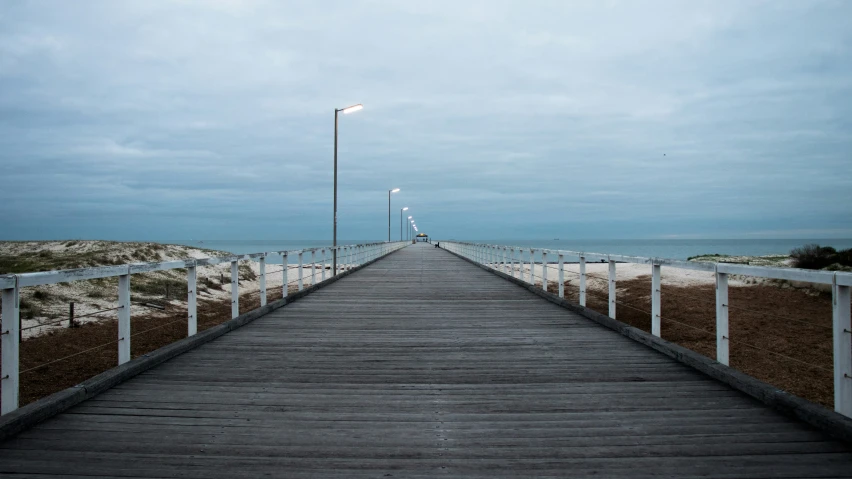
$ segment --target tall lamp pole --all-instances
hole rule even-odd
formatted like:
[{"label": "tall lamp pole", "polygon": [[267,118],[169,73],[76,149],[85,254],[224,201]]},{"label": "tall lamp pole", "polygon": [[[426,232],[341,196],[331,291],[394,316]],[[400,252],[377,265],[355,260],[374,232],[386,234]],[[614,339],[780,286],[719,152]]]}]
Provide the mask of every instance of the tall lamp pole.
[{"label": "tall lamp pole", "polygon": [[338,142],[338,113],[342,112],[346,114],[352,113],[363,109],[363,104],[357,104],[344,108],[334,110],[334,194],[333,207],[334,211],[333,228],[333,275],[337,274],[337,195],[337,162]]},{"label": "tall lamp pole", "polygon": [[410,221],[411,221],[413,217],[412,216],[408,216],[407,220],[408,218],[409,223],[407,223],[406,232],[407,238],[405,239],[410,240],[410,229],[411,231],[410,225]]},{"label": "tall lamp pole", "polygon": [[391,194],[399,192],[401,190],[398,188],[393,188],[395,189],[388,190],[388,242],[392,241],[391,240],[391,232],[390,234],[391,228]]},{"label": "tall lamp pole", "polygon": [[406,207],[400,209],[400,241],[403,241],[403,212],[408,210],[410,208]]}]

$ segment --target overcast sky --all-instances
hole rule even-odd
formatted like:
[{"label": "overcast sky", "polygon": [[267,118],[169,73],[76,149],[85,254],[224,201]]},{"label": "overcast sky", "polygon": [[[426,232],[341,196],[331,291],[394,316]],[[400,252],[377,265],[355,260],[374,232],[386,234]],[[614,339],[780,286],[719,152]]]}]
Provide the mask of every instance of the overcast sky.
[{"label": "overcast sky", "polygon": [[852,1],[468,1],[63,1],[1,1],[0,12],[0,239],[106,238],[113,239],[312,239],[332,236],[333,109],[363,102],[365,110],[341,117],[339,161],[339,238],[382,239],[387,232],[387,189],[399,187],[392,204],[393,232],[399,234],[399,207],[409,206],[422,231],[444,238],[849,238],[852,228]]}]

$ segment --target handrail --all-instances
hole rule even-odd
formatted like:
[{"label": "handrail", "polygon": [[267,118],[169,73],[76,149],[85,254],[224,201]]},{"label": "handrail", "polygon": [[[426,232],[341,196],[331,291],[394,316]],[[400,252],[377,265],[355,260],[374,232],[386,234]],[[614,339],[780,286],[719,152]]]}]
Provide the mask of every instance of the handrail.
[{"label": "handrail", "polygon": [[[258,261],[260,270],[259,278],[260,306],[266,306],[266,259],[270,256],[282,256],[283,298],[288,297],[289,275],[288,257],[294,256],[298,257],[298,290],[303,290],[303,254],[311,253],[313,261],[307,265],[323,264],[322,280],[316,283],[315,272],[312,268],[311,284],[318,284],[342,273],[349,267],[367,263],[391,253],[410,244],[406,241],[392,242],[379,242],[253,253],[160,262],[140,263],[39,272],[0,275],[0,292],[2,296],[2,317],[0,345],[2,349],[2,370],[0,374],[0,400],[2,404],[1,415],[18,409],[19,384],[20,310],[20,288],[90,279],[119,277],[117,314],[119,323],[118,334],[118,365],[123,364],[130,360],[130,340],[132,335],[130,329],[130,277],[134,274],[180,269],[187,269],[187,335],[191,336],[197,333],[197,308],[196,273],[197,267],[231,263],[231,302],[232,318],[239,316],[239,261]],[[331,260],[325,252],[338,251],[338,268],[326,279],[325,264]],[[317,251],[322,255],[316,259]]]},{"label": "handrail", "polygon": [[[564,300],[564,257],[577,257],[579,261],[579,305],[585,307],[586,303],[586,260],[593,260],[608,262],[608,294],[609,316],[615,320],[618,302],[616,298],[616,266],[618,262],[650,265],[652,280],[651,303],[651,334],[661,337],[661,267],[669,267],[710,272],[715,275],[716,309],[716,361],[727,366],[729,362],[729,319],[728,283],[729,275],[738,275],[832,285],[832,316],[834,399],[835,411],[847,417],[852,417],[852,314],[850,306],[852,273],[744,265],[716,262],[692,262],[665,258],[645,257],[541,248],[452,241],[440,241],[441,247],[492,270],[516,277],[515,264],[519,265],[517,272],[519,279],[535,286],[534,272],[536,263],[535,252],[542,254],[542,288],[546,293],[549,282],[547,275],[547,256],[552,255],[557,260],[558,280],[558,296]],[[524,267],[530,265],[529,280],[525,279]],[[523,258],[528,252],[528,261]]]}]

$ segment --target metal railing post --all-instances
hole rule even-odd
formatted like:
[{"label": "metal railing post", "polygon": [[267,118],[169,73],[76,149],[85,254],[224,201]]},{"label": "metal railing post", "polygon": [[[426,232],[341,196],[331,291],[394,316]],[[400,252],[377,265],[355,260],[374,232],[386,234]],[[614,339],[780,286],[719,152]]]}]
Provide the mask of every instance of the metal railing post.
[{"label": "metal railing post", "polygon": [[130,274],[119,275],[118,298],[119,307],[118,312],[118,364],[121,365],[131,360],[131,351],[130,347],[131,339],[130,308]]},{"label": "metal railing post", "polygon": [[19,295],[16,277],[16,285],[12,288],[2,289],[2,339],[0,343],[2,350],[2,378],[0,384],[2,407],[0,413],[6,414],[17,409],[19,401],[19,366],[20,326]]},{"label": "metal railing post", "polygon": [[564,258],[563,254],[559,253],[558,256],[558,294],[560,298],[564,299]]},{"label": "metal railing post", "polygon": [[847,417],[852,417],[852,346],[850,346],[850,333],[852,333],[852,319],[850,319],[850,286],[838,285],[835,273],[833,288],[833,342],[834,398],[835,411]]},{"label": "metal railing post", "polygon": [[542,265],[543,269],[542,276],[542,290],[547,291],[548,284],[547,275],[547,253],[544,249],[542,252]]},{"label": "metal railing post", "polygon": [[232,319],[239,316],[239,278],[238,261],[231,261],[231,292],[232,300],[231,311]]},{"label": "metal railing post", "polygon": [[657,264],[652,264],[652,292],[651,297],[652,317],[651,330],[652,334],[658,337],[661,337],[661,266]]},{"label": "metal railing post", "polygon": [[729,365],[729,310],[728,287],[728,275],[725,273],[720,273],[716,270],[716,339],[717,345],[716,360],[725,365]]},{"label": "metal railing post", "polygon": [[192,336],[197,333],[197,268],[194,263],[187,267],[187,284],[188,288],[187,303],[187,314],[188,318],[187,335]]},{"label": "metal railing post", "polygon": [[266,259],[264,255],[259,258],[259,266],[260,276],[259,280],[260,298],[260,306],[262,307],[267,304],[266,277]]},{"label": "metal railing post", "polygon": [[298,256],[298,291],[302,291],[304,287],[303,280],[303,251],[299,251]]},{"label": "metal railing post", "polygon": [[580,275],[579,282],[579,305],[585,307],[586,305],[586,282],[587,282],[585,257],[581,255],[579,258],[579,271]]},{"label": "metal railing post", "polygon": [[615,261],[609,260],[608,263],[609,302],[609,315],[612,319],[616,319],[616,265]]}]

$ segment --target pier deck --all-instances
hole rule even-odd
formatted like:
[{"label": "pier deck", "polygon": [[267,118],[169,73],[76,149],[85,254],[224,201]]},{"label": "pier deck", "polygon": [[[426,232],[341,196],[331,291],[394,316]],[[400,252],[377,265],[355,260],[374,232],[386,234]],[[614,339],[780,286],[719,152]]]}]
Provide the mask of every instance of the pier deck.
[{"label": "pier deck", "polygon": [[847,446],[677,362],[431,245],[413,245],[226,335],[175,358],[0,444],[0,477],[178,477],[201,478],[276,477],[582,477],[852,477],[852,459]]}]

